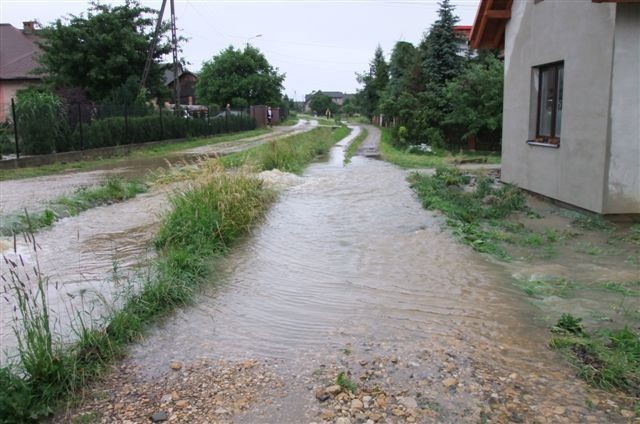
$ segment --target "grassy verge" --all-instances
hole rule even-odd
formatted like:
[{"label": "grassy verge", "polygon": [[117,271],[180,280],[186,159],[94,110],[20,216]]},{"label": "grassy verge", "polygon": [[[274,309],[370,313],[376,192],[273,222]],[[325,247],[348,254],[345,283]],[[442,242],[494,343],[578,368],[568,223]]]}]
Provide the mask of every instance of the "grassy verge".
[{"label": "grassy verge", "polygon": [[29,231],[36,231],[50,226],[60,219],[70,216],[74,216],[84,211],[97,206],[128,200],[147,190],[146,185],[135,181],[125,181],[115,178],[110,178],[98,186],[81,188],[71,195],[59,197],[43,210],[38,212],[24,213],[2,217],[2,223],[0,227],[0,235],[8,236]]},{"label": "grassy verge", "polygon": [[16,271],[7,287],[18,303],[21,319],[16,321],[19,344],[18,364],[0,368],[0,414],[6,422],[25,422],[34,421],[51,413],[61,400],[74,393],[105,370],[108,363],[121,355],[126,344],[137,339],[149,323],[177,307],[190,301],[209,276],[211,259],[226,252],[258,222],[274,198],[273,193],[263,188],[261,180],[241,173],[228,174],[220,170],[203,175],[193,189],[172,198],[172,210],[165,218],[155,242],[159,256],[150,277],[144,281],[139,289],[127,295],[123,307],[108,318],[108,325],[98,328],[83,325],[76,329],[78,341],[70,346],[56,342],[47,313],[45,280],[38,271],[30,278],[37,278],[40,289],[37,296],[31,296],[26,281],[20,281],[20,263],[11,263]]},{"label": "grassy verge", "polygon": [[277,169],[287,172],[299,173],[311,160],[320,155],[326,154],[335,143],[348,135],[351,130],[346,127],[340,127],[333,129],[326,127],[322,127],[303,133],[270,142],[246,151],[226,156],[221,159],[226,167],[234,167],[249,166],[259,171]]},{"label": "grassy verge", "polygon": [[440,167],[432,177],[413,172],[409,178],[411,186],[418,196],[425,208],[440,210],[447,218],[447,223],[459,239],[479,252],[488,253],[504,260],[511,259],[502,245],[506,235],[500,230],[501,223],[504,218],[517,211],[525,210],[525,199],[523,193],[513,186],[505,185],[498,188],[494,187],[492,178],[484,176],[478,176],[473,190],[465,190],[464,187],[471,182],[470,177],[451,167]]},{"label": "grassy verge", "polygon": [[430,168],[467,161],[477,161],[482,163],[499,164],[501,159],[499,154],[495,153],[473,152],[465,152],[456,154],[445,150],[435,150],[430,154],[422,154],[410,153],[400,150],[393,146],[391,129],[387,128],[382,128],[382,134],[381,138],[380,149],[383,159],[400,167],[409,169],[416,168]]},{"label": "grassy verge", "polygon": [[[155,241],[158,257],[148,278],[141,282],[137,290],[127,290],[121,307],[114,311],[102,326],[80,324],[75,330],[78,341],[71,344],[63,344],[56,340],[48,315],[46,279],[36,268],[27,280],[36,282],[36,293],[23,277],[30,271],[20,262],[7,260],[6,264],[12,267],[11,278],[4,286],[6,296],[12,296],[18,306],[18,318],[14,329],[18,338],[19,350],[17,362],[0,368],[0,415],[6,423],[35,422],[51,414],[66,399],[70,398],[87,384],[103,374],[112,361],[123,355],[126,345],[138,339],[150,323],[180,306],[190,302],[201,287],[211,279],[213,259],[226,253],[258,223],[276,196],[264,187],[261,180],[243,172],[226,173],[220,161],[209,161],[198,175],[191,190],[175,195],[171,200],[172,208],[164,219]],[[283,141],[275,146],[265,146],[266,152],[261,149],[242,159],[265,160],[257,164],[264,168],[273,154],[272,149],[298,152],[288,164],[302,167],[316,156],[308,154],[326,152],[331,145],[348,134],[347,127],[334,130],[322,129],[314,137]],[[31,235],[27,233],[33,242],[34,251],[37,244]]]},{"label": "grassy verge", "polygon": [[141,148],[132,152],[128,155],[103,159],[99,158],[67,163],[59,163],[34,167],[20,168],[0,171],[0,181],[14,179],[28,178],[61,173],[67,171],[90,170],[106,166],[116,165],[121,162],[132,158],[153,157],[161,157],[168,154],[183,150],[199,147],[205,145],[224,142],[235,141],[240,139],[262,135],[273,130],[264,128],[254,130],[211,137],[201,138],[175,142],[159,143]]},{"label": "grassy verge", "polygon": [[366,139],[368,135],[368,131],[364,128],[361,127],[361,131],[359,135],[350,143],[345,153],[344,162],[346,164],[350,163],[351,159],[355,154],[359,148],[362,142]]},{"label": "grassy verge", "polygon": [[627,327],[616,330],[601,330],[591,333],[586,332],[580,319],[565,313],[551,330],[554,334],[550,342],[551,347],[560,350],[568,357],[577,370],[578,375],[594,386],[605,389],[619,389],[636,398],[640,397],[640,335]]}]

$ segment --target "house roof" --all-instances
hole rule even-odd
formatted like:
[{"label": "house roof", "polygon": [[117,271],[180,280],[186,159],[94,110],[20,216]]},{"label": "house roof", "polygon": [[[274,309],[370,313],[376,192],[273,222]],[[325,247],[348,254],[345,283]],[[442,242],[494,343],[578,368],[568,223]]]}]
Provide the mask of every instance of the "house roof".
[{"label": "house roof", "polygon": [[[507,23],[511,17],[511,7],[514,0],[481,0],[471,34],[470,39],[470,44],[472,48],[500,48],[504,47],[504,43],[505,31]],[[593,3],[640,3],[640,0],[592,0]]]},{"label": "house roof", "polygon": [[511,7],[514,0],[482,0],[479,6],[478,10],[470,38],[470,44],[472,48],[500,48],[504,46],[504,37],[506,25],[511,16]]},{"label": "house roof", "polygon": [[[336,91],[326,91],[318,90],[323,93],[322,94],[327,96],[333,99],[334,98],[343,98],[347,96],[345,93]],[[318,92],[314,92],[309,94],[305,95],[305,101],[308,101],[313,95],[317,93]]]},{"label": "house roof", "polygon": [[38,80],[42,78],[32,72],[39,66],[37,58],[41,51],[37,43],[39,37],[34,34],[27,34],[7,23],[2,23],[0,26],[0,79],[34,79]]},{"label": "house roof", "polygon": [[[172,64],[166,64],[162,65],[165,66],[163,76],[165,85],[169,85],[176,79],[175,76]],[[178,78],[184,75],[196,75],[186,69],[184,69],[182,65],[178,63]]]},{"label": "house roof", "polygon": [[473,26],[469,25],[458,25],[453,27],[453,32],[456,33],[463,35],[468,39],[470,37]]}]

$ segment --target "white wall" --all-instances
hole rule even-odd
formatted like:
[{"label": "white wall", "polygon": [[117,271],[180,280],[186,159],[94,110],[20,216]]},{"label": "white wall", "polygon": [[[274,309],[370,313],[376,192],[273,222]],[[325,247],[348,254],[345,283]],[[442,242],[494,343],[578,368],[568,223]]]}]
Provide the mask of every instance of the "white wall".
[{"label": "white wall", "polygon": [[613,65],[611,105],[611,129],[607,191],[605,195],[605,213],[640,213],[640,4],[619,4],[617,8]]},{"label": "white wall", "polygon": [[[534,192],[599,213],[604,212],[604,187],[607,174],[607,159],[609,128],[609,109],[616,5],[600,4],[587,0],[545,0],[536,4],[531,0],[515,0],[512,7],[512,17],[506,28],[505,47],[505,93],[503,126],[502,179]],[[532,91],[533,67],[557,61],[564,61],[564,81],[561,143],[559,149],[529,145],[525,142],[534,135],[537,97]]]}]

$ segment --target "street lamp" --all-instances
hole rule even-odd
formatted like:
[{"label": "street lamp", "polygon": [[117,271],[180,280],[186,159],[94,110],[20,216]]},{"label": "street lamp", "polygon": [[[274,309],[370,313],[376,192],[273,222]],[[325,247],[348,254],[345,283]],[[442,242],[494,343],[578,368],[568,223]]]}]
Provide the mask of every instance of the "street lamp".
[{"label": "street lamp", "polygon": [[256,38],[262,37],[262,34],[258,34],[254,36],[247,39],[246,44],[248,47],[249,45],[249,41]]}]

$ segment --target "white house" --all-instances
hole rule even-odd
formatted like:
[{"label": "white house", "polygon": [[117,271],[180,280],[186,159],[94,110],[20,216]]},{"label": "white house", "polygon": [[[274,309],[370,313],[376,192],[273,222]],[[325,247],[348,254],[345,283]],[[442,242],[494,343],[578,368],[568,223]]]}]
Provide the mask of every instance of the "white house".
[{"label": "white house", "polygon": [[530,191],[600,214],[640,214],[640,0],[481,0],[471,37],[472,48],[504,48],[505,67],[502,160],[502,179]]}]

